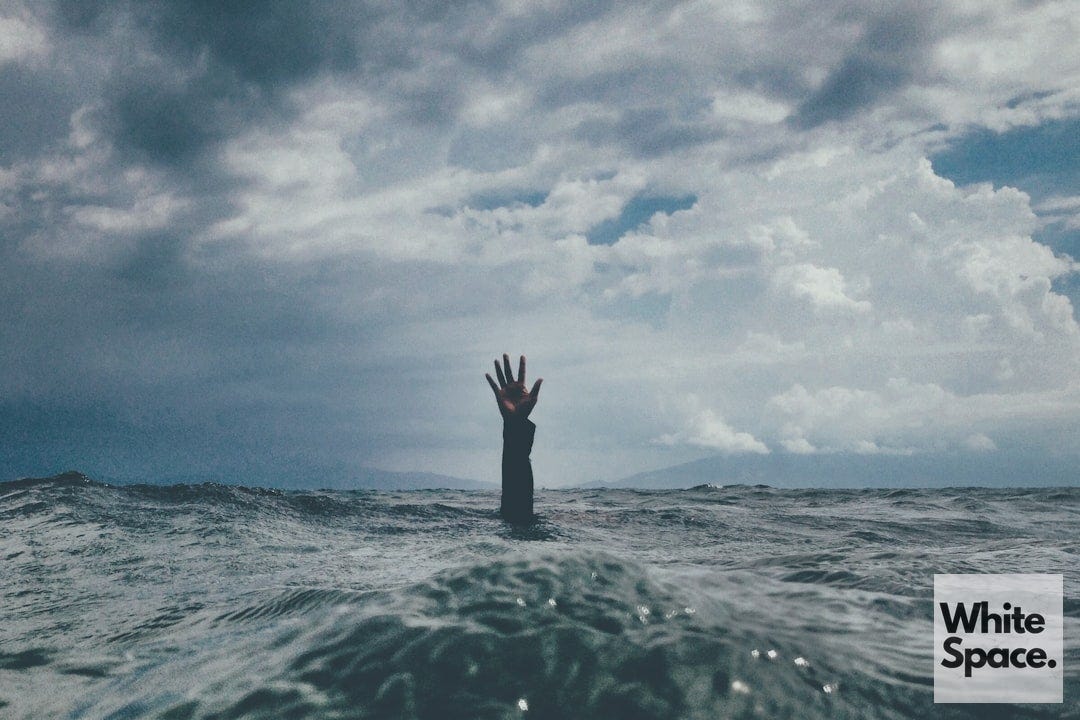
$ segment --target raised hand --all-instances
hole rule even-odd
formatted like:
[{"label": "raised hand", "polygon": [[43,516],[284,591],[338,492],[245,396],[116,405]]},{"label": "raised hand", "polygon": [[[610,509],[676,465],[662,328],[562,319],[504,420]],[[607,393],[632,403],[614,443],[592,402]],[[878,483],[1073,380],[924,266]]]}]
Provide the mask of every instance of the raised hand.
[{"label": "raised hand", "polygon": [[527,418],[535,406],[537,401],[542,379],[537,379],[530,390],[526,389],[525,381],[526,369],[526,359],[524,355],[520,356],[518,376],[516,381],[512,375],[509,356],[504,353],[501,367],[498,359],[494,361],[498,384],[489,373],[485,376],[495,395],[500,412],[505,420],[515,419],[522,420]]}]

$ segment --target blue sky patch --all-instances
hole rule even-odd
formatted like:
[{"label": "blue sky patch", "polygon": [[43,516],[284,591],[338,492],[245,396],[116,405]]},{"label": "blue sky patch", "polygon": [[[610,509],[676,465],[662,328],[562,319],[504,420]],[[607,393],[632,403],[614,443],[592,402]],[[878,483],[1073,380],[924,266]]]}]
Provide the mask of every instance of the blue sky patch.
[{"label": "blue sky patch", "polygon": [[596,245],[612,245],[624,234],[646,223],[658,212],[670,215],[678,211],[691,208],[697,202],[697,195],[690,194],[683,196],[662,196],[640,195],[633,198],[625,205],[617,218],[606,220],[592,227],[587,234],[587,242]]},{"label": "blue sky patch", "polygon": [[541,191],[520,190],[514,191],[479,193],[470,197],[464,204],[476,210],[487,211],[502,207],[511,207],[515,205],[522,204],[532,207],[537,207],[543,204],[548,196],[547,192]]},{"label": "blue sky patch", "polygon": [[1080,192],[1080,117],[1067,120],[1051,121],[1038,126],[1017,128],[1001,134],[981,129],[957,139],[948,148],[930,157],[936,172],[960,185],[990,181],[996,186],[1010,185],[1026,192],[1036,201],[1051,195],[1073,195]]},{"label": "blue sky patch", "polygon": [[[990,181],[995,187],[1012,186],[1030,194],[1033,206],[1046,197],[1080,195],[1080,118],[1047,122],[1038,126],[1017,128],[1004,133],[997,133],[981,129],[959,138],[943,151],[930,158],[936,172],[960,185]],[[1056,253],[1080,259],[1080,232],[1065,228],[1063,222],[1051,222],[1033,234],[1035,240],[1048,246]],[[1080,281],[1073,276],[1056,279],[1053,285],[1054,290],[1069,297],[1073,304],[1075,314],[1080,302]]]}]

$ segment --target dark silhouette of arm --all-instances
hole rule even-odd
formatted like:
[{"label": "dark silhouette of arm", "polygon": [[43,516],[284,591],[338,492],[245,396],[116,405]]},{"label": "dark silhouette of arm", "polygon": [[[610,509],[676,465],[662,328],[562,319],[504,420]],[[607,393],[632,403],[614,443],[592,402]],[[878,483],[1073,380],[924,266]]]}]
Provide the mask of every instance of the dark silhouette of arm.
[{"label": "dark silhouette of arm", "polygon": [[513,522],[526,522],[533,518],[533,476],[529,457],[532,447],[535,430],[535,425],[527,419],[508,419],[503,422],[502,484],[500,511],[504,518]]},{"label": "dark silhouette of arm", "polygon": [[495,367],[498,384],[488,373],[486,377],[495,395],[503,421],[502,485],[500,511],[504,519],[513,522],[529,522],[533,516],[533,476],[529,458],[535,433],[535,425],[527,418],[536,404],[542,379],[538,379],[529,391],[525,385],[526,359],[524,355],[520,356],[518,377],[516,382],[512,374],[508,355],[504,353],[502,365],[496,359]]}]

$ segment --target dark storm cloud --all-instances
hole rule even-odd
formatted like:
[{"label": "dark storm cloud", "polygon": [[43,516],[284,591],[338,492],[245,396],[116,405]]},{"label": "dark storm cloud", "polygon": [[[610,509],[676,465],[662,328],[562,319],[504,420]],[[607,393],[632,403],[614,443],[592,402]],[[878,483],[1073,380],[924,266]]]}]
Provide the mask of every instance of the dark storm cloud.
[{"label": "dark storm cloud", "polygon": [[[309,0],[269,0],[254,2],[201,0],[136,2],[131,0],[61,1],[56,3],[51,17],[59,31],[98,37],[109,42],[120,36],[130,43],[142,41],[133,34],[143,34],[151,49],[182,64],[195,64],[204,51],[215,70],[233,73],[237,81],[267,88],[308,78],[324,70],[350,71],[362,61],[361,42],[382,16],[370,4]],[[113,47],[120,53],[127,48]]]},{"label": "dark storm cloud", "polygon": [[81,32],[92,31],[99,28],[104,16],[108,14],[112,6],[116,4],[114,0],[57,0],[54,4],[55,19],[58,26],[64,29]]},{"label": "dark storm cloud", "polygon": [[698,120],[681,118],[673,111],[662,107],[631,108],[622,112],[617,119],[593,119],[582,122],[575,133],[581,138],[597,145],[611,144],[620,146],[640,157],[652,158],[714,140],[722,136],[722,132],[711,124]]},{"label": "dark storm cloud", "polygon": [[631,106],[658,101],[662,98],[668,101],[693,97],[700,82],[688,75],[685,68],[676,62],[659,60],[648,64],[641,64],[613,69],[605,69],[582,76],[572,78],[558,77],[544,80],[542,90],[538,93],[539,101],[546,107],[557,108],[582,102],[602,103],[606,105]]},{"label": "dark storm cloud", "polygon": [[[196,254],[182,238],[169,233],[147,233],[126,253],[99,265],[28,261],[14,253],[6,255],[0,302],[17,322],[0,322],[0,442],[0,478],[73,466],[126,479],[146,478],[180,468],[196,479],[221,478],[222,471],[259,479],[291,463],[311,469],[344,459],[355,466],[372,449],[417,442],[408,427],[400,429],[396,438],[380,437],[380,417],[411,409],[405,388],[416,379],[384,354],[388,332],[401,323],[478,310],[500,291],[495,286],[471,302],[440,302],[421,291],[429,287],[467,288],[463,277],[447,280],[457,270],[421,265],[382,268],[360,258],[306,263],[302,270],[256,260],[226,248]],[[394,288],[371,301],[368,290],[381,287]]]},{"label": "dark storm cloud", "polygon": [[535,149],[535,140],[524,134],[519,127],[499,127],[480,129],[466,129],[458,133],[451,142],[447,159],[450,164],[487,172],[497,171],[522,165],[529,161]]},{"label": "dark storm cloud", "polygon": [[179,165],[195,159],[205,146],[228,135],[229,126],[237,126],[228,117],[235,114],[228,102],[224,108],[214,106],[219,99],[192,86],[165,87],[153,84],[154,80],[126,78],[114,83],[108,108],[104,114],[104,125],[113,139],[113,144],[134,159],[143,160],[171,165]]},{"label": "dark storm cloud", "polygon": [[256,123],[288,121],[299,111],[286,92],[321,76],[336,77],[360,84],[381,97],[407,121],[436,126],[453,120],[460,105],[460,74],[420,71],[423,55],[434,48],[416,27],[446,21],[455,14],[456,3],[409,3],[380,7],[372,3],[302,1],[224,2],[193,0],[186,2],[133,2],[114,0],[89,4],[60,2],[50,16],[58,35],[86,44],[96,42],[99,57],[115,56],[120,62],[109,64],[95,118],[124,159],[151,162],[167,167],[180,167],[198,160],[221,142]]},{"label": "dark storm cloud", "polygon": [[[506,77],[518,72],[521,56],[528,48],[609,14],[613,3],[575,3],[502,14],[488,2],[409,2],[389,4],[276,0],[269,2],[161,1],[101,0],[97,2],[57,2],[46,15],[58,38],[96,48],[96,57],[114,59],[98,68],[100,95],[90,119],[107,134],[123,161],[150,162],[162,167],[181,168],[204,159],[225,140],[256,123],[290,121],[300,110],[286,92],[321,76],[336,77],[364,88],[404,121],[435,131],[453,126],[466,97],[468,80],[477,76]],[[545,106],[587,98],[591,88],[620,86],[620,78],[600,79],[584,87],[550,91],[555,95],[541,102]],[[487,168],[476,160],[464,135],[454,144],[454,161],[465,166]],[[678,68],[670,67],[658,79],[641,70],[639,80],[661,90],[677,80]],[[519,142],[510,154],[529,151]],[[510,159],[494,163],[503,168]]]},{"label": "dark storm cloud", "polygon": [[78,104],[64,85],[64,79],[55,74],[36,71],[12,63],[0,66],[0,147],[0,161],[6,164],[14,160],[33,156],[63,140],[69,133],[69,117]]},{"label": "dark storm cloud", "polygon": [[615,118],[608,113],[582,120],[575,130],[576,136],[594,145],[613,145],[628,150],[638,157],[650,158],[714,140],[721,136],[721,131],[707,115],[711,99],[702,94],[701,82],[676,61],[660,60],[649,63],[603,70],[571,78],[559,77],[544,79],[536,101],[546,112],[586,102],[617,111]]},{"label": "dark storm cloud", "polygon": [[57,15],[69,25],[76,25],[84,33],[96,34],[106,48],[121,33],[134,29],[135,34],[123,39],[142,48],[150,59],[139,57],[133,65],[120,68],[106,83],[102,123],[118,149],[139,159],[167,165],[182,165],[197,158],[204,149],[234,134],[253,120],[289,115],[293,110],[283,100],[280,92],[320,73],[351,72],[361,63],[360,40],[376,18],[363,7],[337,3],[307,2],[228,3],[207,1],[132,3],[118,1],[81,13],[73,12],[70,5],[62,4]]},{"label": "dark storm cloud", "polygon": [[[292,105],[287,92],[324,76],[334,76],[381,95],[392,111],[418,125],[452,124],[461,101],[460,76],[419,69],[417,27],[449,21],[460,8],[450,3],[416,3],[376,10],[356,3],[113,2],[59,3],[42,15],[51,23],[55,54],[51,65],[5,65],[0,72],[0,89],[4,90],[0,144],[5,164],[25,157],[28,169],[16,187],[4,189],[0,220],[0,303],[8,310],[0,327],[0,428],[0,477],[53,471],[71,465],[127,477],[176,464],[195,470],[269,471],[287,465],[361,461],[372,448],[417,442],[407,427],[388,439],[380,421],[409,402],[383,393],[390,375],[408,382],[409,374],[382,358],[385,334],[402,323],[484,311],[480,298],[499,297],[497,285],[474,297],[468,289],[478,278],[445,280],[457,270],[414,264],[388,268],[365,258],[284,264],[253,259],[242,242],[201,245],[194,240],[214,222],[232,216],[235,193],[247,181],[230,176],[217,151],[222,143],[258,125],[287,124],[301,109]],[[173,193],[186,202],[162,229],[140,230],[139,225],[93,228],[71,221],[84,208],[123,211],[137,202],[139,189],[124,180],[126,170],[149,165],[151,193]],[[84,175],[34,178],[34,157],[64,163],[73,111],[87,106],[82,123],[103,135],[114,155],[95,153]],[[429,287],[461,288],[462,297],[436,299]]]},{"label": "dark storm cloud", "polygon": [[857,43],[830,73],[820,88],[802,103],[790,121],[796,128],[809,129],[829,121],[846,119],[874,105],[906,85],[917,73],[925,59],[924,51],[931,38],[929,13],[908,10],[889,14],[868,21],[868,27]]},{"label": "dark storm cloud", "polygon": [[485,73],[501,73],[512,67],[526,49],[548,40],[558,37],[578,26],[601,19],[619,5],[611,0],[599,0],[591,2],[569,2],[560,7],[550,8],[538,3],[534,6],[523,8],[524,12],[496,18],[495,8],[486,3],[479,6],[487,22],[495,22],[495,26],[483,33],[472,32],[465,35],[455,49],[460,58]]},{"label": "dark storm cloud", "polygon": [[150,12],[138,5],[135,10],[152,29],[158,40],[184,61],[193,62],[204,48],[218,65],[235,73],[238,80],[267,87],[306,79],[323,70],[350,71],[358,65],[361,56],[359,42],[364,32],[376,19],[376,13],[365,5],[354,3],[283,0],[264,0],[260,2],[222,2],[218,0],[190,0],[184,3],[166,1],[154,4]]},{"label": "dark storm cloud", "polygon": [[[671,12],[667,3],[564,2],[503,6],[488,0],[410,2],[84,0],[22,5],[48,28],[0,70],[0,390],[0,478],[74,468],[130,479],[159,479],[181,468],[192,478],[267,480],[270,473],[373,462],[395,448],[422,467],[432,446],[470,452],[479,446],[468,404],[486,385],[470,365],[471,342],[533,329],[506,318],[535,317],[537,330],[566,323],[561,296],[583,309],[631,272],[653,272],[662,262],[590,263],[613,242],[654,215],[692,207],[697,197],[682,192],[724,193],[725,162],[758,163],[815,137],[800,130],[862,113],[922,77],[929,13],[910,5],[890,14],[840,3],[773,5],[746,22],[723,6]],[[714,329],[735,345],[768,288],[759,274],[691,286],[685,307],[725,309]],[[671,292],[605,298],[597,316],[663,326],[671,314]],[[600,184],[635,169],[648,189],[666,165],[686,170],[686,184],[635,195],[618,207]],[[544,207],[549,191],[588,227],[588,248],[557,242],[563,223]],[[522,217],[520,243],[470,225],[464,208]],[[694,257],[705,267],[758,267],[754,249],[722,247]],[[513,278],[486,257],[488,238],[523,258]],[[731,153],[708,169],[689,150],[722,138],[728,141],[700,157]],[[637,174],[612,191],[633,196]],[[807,69],[831,68],[820,87]],[[651,162],[675,152],[686,164]],[[791,106],[799,109],[787,126],[778,119]],[[688,220],[713,211],[705,201]]]},{"label": "dark storm cloud", "polygon": [[750,67],[739,69],[733,75],[733,80],[741,86],[768,96],[789,99],[804,97],[811,91],[800,68],[789,63],[777,62],[769,59],[765,59]]}]

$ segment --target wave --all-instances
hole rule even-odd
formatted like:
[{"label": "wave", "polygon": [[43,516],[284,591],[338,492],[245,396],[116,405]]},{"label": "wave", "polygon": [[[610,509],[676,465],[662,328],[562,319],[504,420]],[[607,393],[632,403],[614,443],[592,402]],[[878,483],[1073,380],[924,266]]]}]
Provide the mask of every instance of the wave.
[{"label": "wave", "polygon": [[[832,666],[824,651],[762,622],[733,623],[730,605],[703,597],[637,564],[605,553],[577,552],[504,560],[441,572],[428,581],[391,592],[359,594],[329,589],[285,592],[254,606],[214,618],[217,623],[264,623],[264,632],[241,636],[241,646],[201,652],[196,666],[183,659],[140,668],[141,688],[155,688],[121,701],[114,689],[86,708],[90,717],[141,711],[163,716],[196,718],[317,717],[456,718],[690,718],[755,716],[762,707],[772,716],[834,717],[854,714],[865,700],[858,689],[870,681]],[[912,707],[896,703],[884,717],[903,717]],[[225,676],[200,677],[198,670],[207,666],[222,668]],[[904,702],[925,705],[925,698],[913,695]]]},{"label": "wave", "polygon": [[[587,490],[540,493],[541,521],[524,528],[500,522],[490,493],[282,491],[223,485],[119,486],[68,476],[0,484],[0,524],[6,584],[0,585],[0,711],[4,717],[337,718],[444,718],[981,717],[980,711],[932,705],[932,671],[926,660],[934,572],[1060,572],[1076,564],[1080,490],[1014,490],[795,491],[756,487],[700,487],[682,491]],[[1067,633],[1080,626],[1074,579],[1066,573]],[[1015,717],[1057,717],[1080,708],[1018,706]],[[1076,698],[1076,673],[1066,677],[1066,698]],[[1065,667],[1078,667],[1078,652],[1071,648]]]}]

